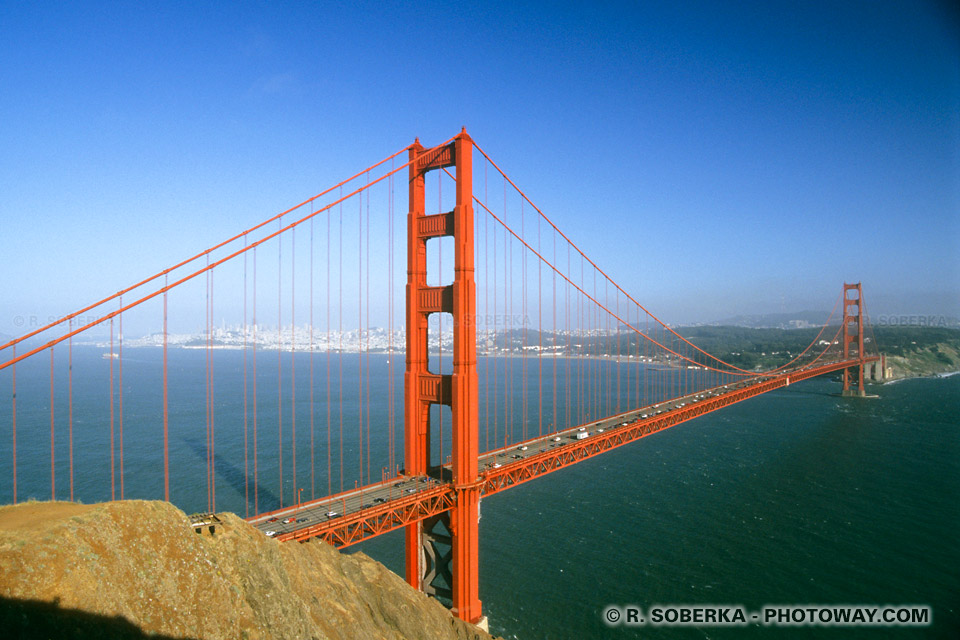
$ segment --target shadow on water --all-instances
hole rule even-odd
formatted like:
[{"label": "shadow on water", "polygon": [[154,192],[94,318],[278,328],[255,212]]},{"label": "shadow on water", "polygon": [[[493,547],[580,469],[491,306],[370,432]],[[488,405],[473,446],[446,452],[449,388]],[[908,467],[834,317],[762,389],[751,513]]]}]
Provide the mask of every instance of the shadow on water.
[{"label": "shadow on water", "polygon": [[64,639],[77,640],[109,638],[127,640],[145,639],[174,640],[175,637],[145,632],[125,618],[118,616],[107,616],[74,609],[62,608],[57,601],[53,602],[0,597],[0,635],[11,640],[31,640]]},{"label": "shadow on water", "polygon": [[[219,454],[214,453],[216,475],[226,481],[242,497],[245,493],[247,478],[242,470]],[[262,510],[269,510],[277,507],[263,507],[263,505],[279,505],[280,499],[261,483],[257,487]],[[188,439],[182,439],[197,457],[205,462],[207,458],[206,442],[194,438]],[[250,491],[252,496],[254,487],[251,479],[250,484]]]}]

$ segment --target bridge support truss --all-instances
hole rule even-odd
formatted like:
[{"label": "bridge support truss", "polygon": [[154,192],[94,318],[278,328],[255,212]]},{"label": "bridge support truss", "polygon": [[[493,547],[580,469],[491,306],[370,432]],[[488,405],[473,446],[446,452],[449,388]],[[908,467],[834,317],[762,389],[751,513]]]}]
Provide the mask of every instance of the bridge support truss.
[{"label": "bridge support truss", "polygon": [[851,389],[851,373],[850,368],[843,369],[842,380],[842,396],[865,396],[864,383],[864,348],[862,292],[861,283],[845,284],[843,294],[843,327],[842,334],[843,360],[849,360],[854,357],[860,360],[860,365],[856,367],[857,371],[857,389]]},{"label": "bridge support truss", "polygon": [[[476,344],[476,287],[474,277],[473,201],[472,184],[472,140],[464,130],[451,143],[426,150],[417,140],[409,150],[408,276],[406,291],[406,360],[404,402],[405,472],[409,475],[426,475],[430,469],[430,407],[435,404],[450,406],[452,417],[452,481],[455,497],[453,508],[436,517],[406,526],[406,580],[417,589],[440,596],[448,595],[455,615],[473,624],[481,621],[481,603],[478,596],[478,532],[480,485],[478,470],[478,386]],[[430,314],[447,312],[453,316],[453,373],[442,375],[428,370],[428,321]],[[456,167],[456,202],[452,212],[427,215],[425,211],[425,174],[448,167]],[[426,240],[448,236],[454,239],[454,282],[445,286],[427,286]],[[450,548],[439,552],[437,543]],[[449,584],[445,586],[434,582],[438,578]]]}]

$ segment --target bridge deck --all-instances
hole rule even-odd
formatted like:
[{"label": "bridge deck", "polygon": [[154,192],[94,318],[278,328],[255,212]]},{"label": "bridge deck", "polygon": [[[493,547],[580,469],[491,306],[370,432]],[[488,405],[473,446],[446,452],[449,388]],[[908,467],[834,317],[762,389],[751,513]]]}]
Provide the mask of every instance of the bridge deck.
[{"label": "bridge deck", "polygon": [[[774,377],[758,377],[703,391],[619,414],[482,454],[479,459],[481,494],[490,495],[718,409],[790,384],[860,364],[859,359],[824,364],[816,368],[786,372]],[[338,547],[344,547],[448,510],[456,500],[456,489],[451,483],[429,476],[403,476],[258,516],[249,520],[255,526],[278,540],[304,540],[319,537]],[[864,358],[867,363],[879,358]]]}]

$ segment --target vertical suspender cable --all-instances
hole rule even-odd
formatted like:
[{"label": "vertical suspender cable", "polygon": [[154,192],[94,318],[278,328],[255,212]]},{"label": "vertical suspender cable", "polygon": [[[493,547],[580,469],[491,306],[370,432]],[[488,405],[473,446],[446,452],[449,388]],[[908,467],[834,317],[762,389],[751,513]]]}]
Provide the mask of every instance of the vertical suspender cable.
[{"label": "vertical suspender cable", "polygon": [[[114,355],[113,342],[114,333],[112,317],[109,324],[110,328],[109,377],[109,398],[110,408],[109,412],[110,442],[110,472],[111,500],[115,500],[115,466],[114,443],[114,369],[113,358]],[[53,400],[51,396],[51,404]]]},{"label": "vertical suspender cable", "polygon": [[[315,356],[314,333],[314,303],[313,299],[314,253],[314,221],[311,217],[310,224],[309,278],[309,297],[310,317],[309,330],[310,368],[309,372],[310,386],[309,400],[310,414],[310,448],[311,470],[311,500],[315,499],[316,482],[315,477],[315,424],[314,415],[315,411],[314,398],[314,364]],[[311,213],[314,206],[311,202]]]},{"label": "vertical suspender cable", "polygon": [[50,450],[51,472],[51,500],[56,500],[55,485],[55,462],[54,439],[54,350],[52,346],[50,349]]},{"label": "vertical suspender cable", "polygon": [[[243,343],[242,365],[243,371],[243,423],[244,445],[244,498],[245,517],[249,518],[249,473],[248,420],[248,391],[247,368],[248,333],[247,316],[247,298],[248,294],[247,275],[247,253],[245,249],[243,256]],[[244,247],[247,248],[247,235],[244,233]]]},{"label": "vertical suspender cable", "polygon": [[[650,375],[649,340],[643,340],[643,352],[644,356],[643,361],[643,395],[642,406],[647,406],[653,402],[649,381]],[[649,314],[644,314],[644,331],[645,335],[649,336]],[[638,342],[638,357],[639,355],[639,340]],[[639,313],[639,304],[638,311]]]},{"label": "vertical suspender cable", "polygon": [[[74,501],[74,481],[73,458],[73,408],[72,369],[72,335],[68,341],[68,429],[69,449],[70,501]],[[72,332],[72,318],[68,323],[68,330]]]},{"label": "vertical suspender cable", "polygon": [[291,432],[293,496],[292,500],[299,502],[299,498],[296,465],[296,389],[295,366],[295,271],[296,267],[295,256],[295,236],[296,226],[291,231],[291,348]]},{"label": "vertical suspender cable", "polygon": [[363,457],[364,446],[363,437],[363,415],[364,411],[363,400],[363,377],[364,373],[362,345],[363,327],[363,298],[362,294],[363,268],[363,192],[358,193],[358,227],[357,246],[358,252],[357,256],[358,264],[357,272],[358,312],[357,320],[358,324],[357,343],[358,367],[358,374],[357,378],[358,386],[357,404],[358,410],[358,433],[359,479],[361,485],[363,478]]},{"label": "vertical suspender cable", "polygon": [[574,330],[577,336],[578,345],[576,350],[577,354],[577,359],[574,365],[575,369],[576,389],[576,401],[572,409],[572,424],[579,425],[586,420],[585,414],[586,404],[584,360],[588,354],[586,340],[586,314],[585,277],[583,260],[581,256],[580,282],[579,289],[574,282],[572,294],[576,305],[576,316],[574,324]]},{"label": "vertical suspender cable", "polygon": [[[599,339],[597,341],[597,356],[595,372],[596,380],[596,384],[595,388],[596,394],[595,414],[596,418],[600,418],[603,412],[604,382],[604,376],[605,368],[602,357],[603,346],[606,341],[607,335],[603,335],[601,339],[602,312],[600,304],[594,303],[596,310],[596,333]],[[594,277],[595,281],[594,298],[596,301],[598,295],[596,287],[596,281],[597,269],[594,267]]]},{"label": "vertical suspender cable", "polygon": [[[508,270],[510,275],[510,279],[507,288],[509,299],[509,320],[508,327],[511,334],[514,324],[514,280],[513,247],[512,237],[510,237],[508,248],[505,252],[508,262]],[[515,438],[516,434],[515,424],[516,416],[514,410],[514,402],[515,398],[514,387],[514,360],[512,357],[507,359],[508,373],[507,378],[509,382],[510,393],[508,398],[510,423],[509,424],[509,435],[511,443]],[[512,335],[510,337],[510,346],[511,352],[514,339]],[[521,427],[523,425],[521,416]]]},{"label": "vertical suspender cable", "polygon": [[[282,408],[283,404],[282,395],[282,276],[282,236],[278,236],[278,273],[277,282],[278,286],[277,297],[277,385],[278,465],[278,487],[279,507],[283,508],[283,452],[282,423]],[[279,226],[282,231],[282,215],[279,221]]]},{"label": "vertical suspender cable", "polygon": [[[510,361],[508,357],[510,320],[510,311],[511,305],[508,305],[508,284],[511,274],[510,269],[511,263],[509,259],[508,244],[508,232],[504,225],[503,259],[504,263],[504,283],[503,287],[504,299],[503,313],[505,317],[504,321],[503,342],[503,356],[504,398],[504,447],[507,443],[508,433],[512,430],[511,417],[509,413],[510,397],[508,393],[512,386],[512,381],[508,368]],[[506,181],[504,178],[503,187],[503,218],[506,222],[507,211],[506,194]]]},{"label": "vertical suspender cable", "polygon": [[[551,432],[555,432],[558,428],[557,405],[557,373],[558,359],[559,355],[557,351],[557,296],[556,271],[553,269],[552,278],[552,305],[553,317],[552,321],[553,355],[553,391],[552,395],[553,403],[553,419]],[[556,251],[556,232],[553,232],[553,263],[557,264]]]},{"label": "vertical suspender cable", "polygon": [[[504,252],[507,259],[507,269],[510,274],[510,280],[507,284],[506,289],[508,293],[510,302],[510,309],[508,313],[510,319],[508,325],[510,334],[510,350],[513,351],[513,329],[515,317],[513,312],[514,294],[513,285],[514,281],[513,258],[513,237],[510,235],[508,247]],[[513,401],[516,396],[514,392],[514,358],[507,358],[507,364],[508,370],[507,377],[510,394],[508,398],[510,420],[509,425],[510,429],[509,434],[511,443],[516,439],[516,425],[514,421],[517,419],[517,415],[514,411],[514,405]],[[523,426],[523,418],[521,417],[521,429]]]},{"label": "vertical suspender cable", "polygon": [[257,247],[253,247],[253,268],[252,311],[252,363],[253,371],[252,394],[253,398],[252,407],[253,431],[254,495],[254,515],[260,514],[258,501],[259,487],[258,456],[258,404],[257,381],[257,340],[258,328],[256,311],[257,307]]},{"label": "vertical suspender cable", "polygon": [[588,326],[592,335],[592,343],[591,356],[588,361],[589,390],[588,399],[589,415],[591,420],[600,415],[598,409],[599,389],[599,357],[601,346],[601,342],[599,330],[599,305],[595,302],[597,294],[596,287],[596,271],[593,270],[593,300],[589,301],[590,306]]},{"label": "vertical suspender cable", "polygon": [[[685,395],[686,383],[687,383],[686,366],[682,358],[678,356],[678,396],[682,396]],[[683,345],[677,340],[675,349],[678,353],[682,353],[683,349]]]},{"label": "vertical suspender cable", "polygon": [[[365,351],[367,376],[366,381],[366,396],[367,404],[366,417],[367,421],[366,430],[367,460],[367,474],[366,483],[370,484],[370,377],[370,307],[370,193],[368,189],[367,194],[366,215],[366,251],[367,261],[366,284],[366,315],[365,324],[367,329],[366,338],[366,346]],[[366,178],[369,184],[369,171]]]},{"label": "vertical suspender cable", "polygon": [[[16,364],[14,363],[11,368],[12,372],[12,482],[13,504],[17,504],[17,413],[16,390]],[[16,359],[16,345],[13,345],[12,352],[12,357]]]},{"label": "vertical suspender cable", "polygon": [[167,290],[168,282],[168,276],[164,275],[164,282],[163,307],[163,445],[164,467],[164,500],[169,502],[170,498],[169,491],[169,465],[168,432],[168,360],[167,356],[168,346],[168,294]]},{"label": "vertical suspender cable", "polygon": [[[489,320],[489,246],[488,239],[489,216],[484,215],[484,250],[483,254],[484,266],[484,316]],[[484,396],[485,436],[485,451],[490,450],[489,437],[490,416],[489,411],[489,377],[490,359],[487,355],[484,364]],[[487,174],[488,164],[485,160],[484,165],[484,207],[488,206],[487,191]],[[484,322],[484,338],[489,334],[489,322]]]},{"label": "vertical suspender cable", "polygon": [[212,330],[214,326],[214,271],[210,270],[210,311],[211,333],[210,370],[210,472],[211,502],[210,511],[215,513],[216,507],[215,438],[215,396],[214,373],[214,362],[212,346]]},{"label": "vertical suspender cable", "polygon": [[213,350],[212,352],[214,322],[213,317],[213,272],[208,270],[208,284],[209,288],[208,299],[208,345],[207,349],[208,359],[208,368],[207,372],[208,382],[208,404],[209,408],[208,439],[208,493],[209,511],[214,512],[213,467],[213,373]]},{"label": "vertical suspender cable", "polygon": [[327,427],[327,476],[328,484],[327,495],[332,495],[332,491],[331,426],[332,405],[331,386],[331,315],[330,311],[331,301],[330,289],[331,285],[331,217],[328,211],[327,216],[327,239],[326,254],[327,258],[326,271],[326,324],[327,328],[326,343],[326,387]]},{"label": "vertical suspender cable", "polygon": [[[641,384],[645,387],[646,381],[646,368],[641,369],[641,342],[646,343],[640,336],[636,336],[636,344],[635,355],[637,364],[635,382],[635,390],[636,406],[646,406],[646,393],[641,397]],[[640,325],[640,309],[638,305],[637,310],[637,325],[638,329]],[[641,383],[641,374],[643,377],[643,382]]]},{"label": "vertical suspender cable", "polygon": [[609,307],[609,289],[607,281],[604,281],[604,297],[602,306],[598,304],[598,328],[602,323],[602,360],[597,362],[603,364],[599,372],[599,377],[601,393],[598,417],[611,414],[611,405],[613,381],[611,362],[612,345],[610,323],[610,314],[604,311],[602,307]]},{"label": "vertical suspender cable", "polygon": [[[394,389],[393,324],[394,300],[394,278],[393,274],[394,258],[393,229],[393,176],[388,177],[387,198],[387,219],[388,233],[387,237],[388,271],[388,348],[387,352],[388,400],[388,472],[392,477],[394,466],[395,456],[394,429],[395,421],[394,408]],[[391,171],[393,168],[393,161],[391,161]]]},{"label": "vertical suspender cable", "polygon": [[597,272],[594,267],[593,272],[594,283],[592,307],[591,320],[594,336],[594,354],[592,359],[592,377],[591,418],[596,419],[600,417],[601,413],[602,389],[601,384],[601,355],[603,347],[603,337],[601,333],[601,317],[600,304],[596,301],[598,297],[596,281]]},{"label": "vertical suspender cable", "polygon": [[[542,309],[543,305],[542,296],[542,267],[543,261],[538,259],[537,263],[538,267],[538,436],[542,436],[543,401],[542,382],[542,334],[543,330],[542,317]],[[541,239],[540,218],[538,215],[537,220],[537,248],[539,254],[541,251]]]},{"label": "vertical suspender cable", "polygon": [[[625,407],[630,410],[637,407],[631,403],[632,393],[632,386],[631,382],[632,376],[632,368],[630,359],[632,356],[632,344],[633,334],[628,332],[626,349],[627,353],[627,361],[628,365],[626,371],[626,398]],[[638,326],[638,322],[631,321],[631,307],[628,300],[626,303],[626,326],[631,327]],[[619,360],[621,352],[618,347],[618,371],[620,362]],[[618,346],[620,341],[619,330],[620,324],[618,320]]]},{"label": "vertical suspender cable", "polygon": [[[210,450],[211,405],[210,390],[211,339],[210,298],[210,272],[206,271],[205,275],[206,285],[205,312],[205,374],[205,449],[207,504],[207,511],[212,511],[211,497]],[[209,254],[206,261],[209,267]]]},{"label": "vertical suspender cable", "polygon": [[[577,425],[581,423],[581,417],[585,408],[585,398],[582,392],[583,388],[583,362],[584,344],[583,306],[584,296],[578,292],[576,296],[577,312],[577,318],[576,329],[580,343],[577,352],[577,398],[576,407],[577,413],[574,417],[574,421]],[[581,277],[580,290],[584,290],[583,258],[581,257]]]},{"label": "vertical suspender cable", "polygon": [[[608,377],[608,370],[609,358],[603,357],[603,354],[609,350],[609,314],[605,314],[600,304],[596,304],[597,316],[597,333],[603,337],[598,341],[598,356],[596,373],[597,375],[597,411],[596,415],[598,419],[605,413],[604,398],[607,397],[607,406],[609,403],[609,395],[610,387]],[[606,321],[606,328],[602,329],[603,322]],[[605,299],[606,297],[606,282],[605,284]],[[604,301],[606,305],[606,298]]]},{"label": "vertical suspender cable", "polygon": [[[599,305],[591,300],[588,325],[593,336],[593,347],[591,351],[591,356],[588,360],[588,397],[587,401],[589,420],[599,415],[599,411],[594,412],[598,408],[599,396],[599,355],[600,351],[599,318]],[[593,284],[592,297],[594,301],[597,297],[596,278],[596,270],[593,269]]]},{"label": "vertical suspender cable", "polygon": [[[493,316],[494,324],[493,343],[495,350],[498,343],[497,334],[499,332],[501,323],[498,313],[497,272],[498,261],[497,258],[497,245],[496,226],[494,226],[493,237],[493,252],[492,256],[493,262]],[[493,407],[494,429],[493,449],[497,448],[498,440],[498,424],[499,420],[498,409],[498,385],[497,381],[498,373],[498,359],[494,350],[491,365],[493,369]],[[488,209],[487,219],[490,215]]]},{"label": "vertical suspender cable", "polygon": [[[522,425],[522,439],[524,442],[527,438],[528,405],[527,386],[527,362],[526,353],[528,328],[527,315],[527,290],[526,259],[527,253],[521,245],[519,249],[521,253],[521,311],[522,317],[521,321],[522,331],[521,370],[521,389]],[[524,223],[524,203],[522,199],[520,205],[521,219],[521,238],[526,242]]]},{"label": "vertical suspender cable", "polygon": [[339,207],[339,279],[338,326],[339,346],[338,350],[339,404],[339,492],[343,492],[343,369],[342,364],[343,342],[343,228],[342,200]]},{"label": "vertical suspender cable", "polygon": [[[620,321],[616,319],[616,332],[617,336],[616,341],[616,387],[617,387],[615,412],[619,414],[621,405],[621,376],[620,372],[621,358],[620,333]],[[615,307],[617,316],[619,316],[619,290],[615,290],[616,302]],[[629,314],[627,320],[629,324]]]},{"label": "vertical suspender cable", "polygon": [[[565,297],[564,304],[564,330],[566,341],[566,354],[564,358],[564,395],[565,399],[564,406],[564,427],[571,427],[570,420],[570,375],[570,360],[572,356],[570,332],[570,311],[569,288],[569,281],[567,280],[564,292]],[[568,278],[572,277],[570,270],[570,254],[568,245],[567,257],[568,257],[566,273]]]},{"label": "vertical suspender cable", "polygon": [[[613,369],[615,362],[612,356],[614,343],[613,338],[613,333],[610,327],[611,317],[611,313],[605,313],[606,328],[605,331],[605,341],[606,345],[604,352],[606,362],[604,369],[604,383],[606,391],[606,404],[604,408],[604,415],[612,415],[614,393],[613,395],[614,380]],[[610,309],[609,298],[609,280],[604,282],[604,306]]]},{"label": "vertical suspender cable", "polygon": [[[120,496],[121,500],[125,499],[124,458],[124,422],[123,399],[124,390],[123,385],[123,313],[118,314],[119,327],[118,374],[119,375],[118,386],[119,401],[118,412],[119,442],[119,464],[120,486]],[[119,297],[119,305],[121,309],[123,308],[122,296]],[[71,428],[71,461],[72,459],[72,426]],[[72,421],[72,407],[71,409],[71,423]]]}]

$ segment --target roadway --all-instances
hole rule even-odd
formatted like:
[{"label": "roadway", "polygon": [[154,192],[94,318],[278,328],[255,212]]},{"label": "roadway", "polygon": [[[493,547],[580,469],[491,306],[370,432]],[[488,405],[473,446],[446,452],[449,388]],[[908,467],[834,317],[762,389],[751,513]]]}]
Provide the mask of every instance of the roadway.
[{"label": "roadway", "polygon": [[316,501],[312,501],[291,506],[249,519],[250,523],[271,537],[289,533],[325,522],[333,522],[355,513],[392,503],[403,497],[407,497],[443,485],[438,479],[424,476],[411,477],[401,476],[376,484],[362,487]]},{"label": "roadway", "polygon": [[[760,376],[690,394],[507,446],[481,454],[478,458],[481,496],[486,496],[576,463],[651,434],[741,401],[810,378],[830,373],[860,364],[858,359],[820,364],[816,367],[792,370],[773,377]],[[428,476],[401,476],[332,496],[257,516],[247,520],[267,535],[283,541],[294,540],[302,541],[318,537],[341,548],[441,513],[450,509],[456,501],[456,491],[452,483]],[[435,470],[435,476],[450,477],[449,465]],[[878,357],[867,357],[862,362],[871,362]]]},{"label": "roadway", "polygon": [[[356,515],[365,512],[384,511],[402,498],[409,498],[433,489],[446,488],[452,491],[452,484],[430,476],[399,476],[379,483],[357,488],[332,496],[291,506],[252,518],[248,521],[269,536],[289,539],[305,529],[328,529],[350,520]],[[753,385],[751,379],[691,394],[535,438],[481,454],[478,463],[481,476],[538,455],[582,444],[589,439],[636,422],[682,410],[689,405],[705,401]],[[435,474],[450,477],[449,464]]]}]

